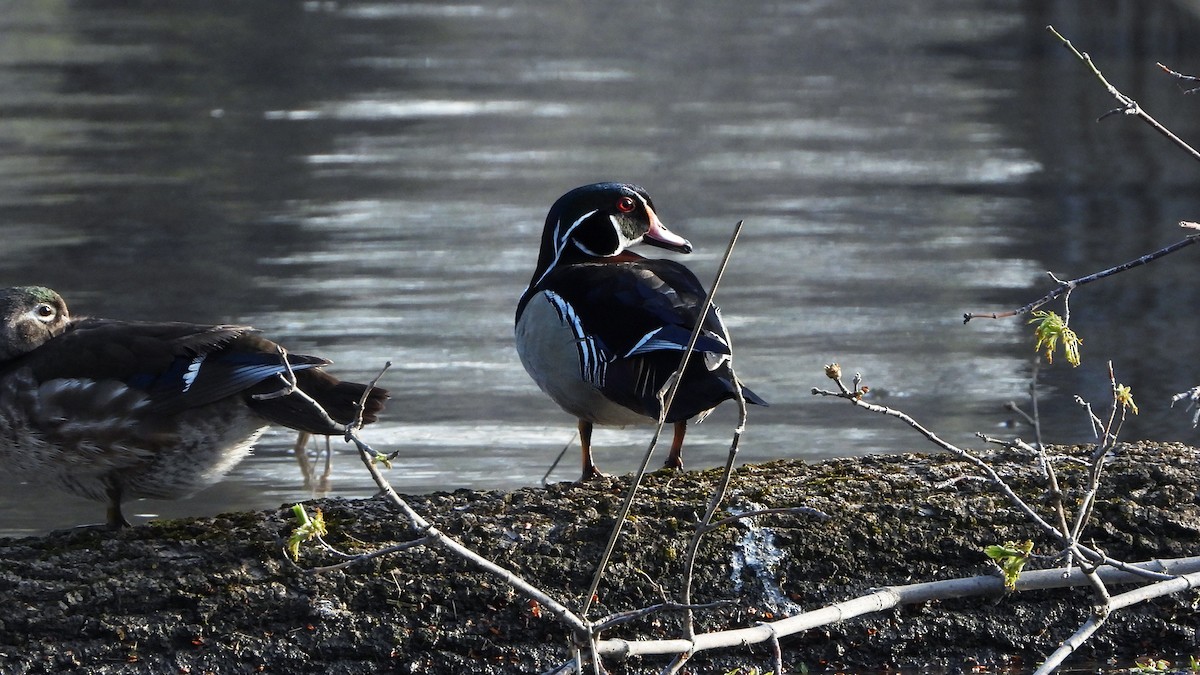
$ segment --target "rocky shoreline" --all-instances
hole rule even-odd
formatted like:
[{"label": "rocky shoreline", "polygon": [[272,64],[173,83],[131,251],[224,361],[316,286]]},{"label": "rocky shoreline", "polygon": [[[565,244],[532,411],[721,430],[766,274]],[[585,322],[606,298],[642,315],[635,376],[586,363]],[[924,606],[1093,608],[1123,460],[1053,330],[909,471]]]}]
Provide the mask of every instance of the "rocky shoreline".
[{"label": "rocky shoreline", "polygon": [[[279,510],[157,522],[122,531],[70,530],[39,537],[0,540],[0,671],[7,673],[375,673],[542,673],[568,660],[569,633],[561,623],[501,582],[441,550],[419,547],[328,573],[308,570],[338,559],[307,544],[296,566],[284,554],[284,542],[295,524],[289,504]],[[739,521],[707,536],[700,550],[694,600],[732,600],[727,606],[698,613],[698,630],[738,627],[856,597],[876,587],[992,573],[983,546],[1031,537],[1041,553],[1051,546],[986,481],[971,479],[972,468],[948,455],[903,454],[807,463],[785,460],[736,470],[725,512],[800,506],[802,511]],[[1073,632],[1091,609],[1088,590],[1070,589],[923,603],[814,629],[781,641],[786,672],[840,670],[1030,668]],[[586,589],[628,482],[623,478],[508,492],[461,491],[409,497],[409,503],[436,527],[575,607]],[[1089,535],[1096,546],[1128,562],[1200,554],[1200,450],[1176,444],[1123,444],[1109,466]],[[686,542],[720,472],[653,473],[644,483],[591,617],[643,607],[677,595]],[[1184,669],[1189,655],[1200,656],[1200,597],[1192,591],[1119,611],[1067,664],[1127,668],[1139,657],[1161,657]],[[329,499],[305,504],[310,514],[320,508],[331,530],[326,540],[342,550],[356,553],[412,539],[408,523],[383,499],[352,501]],[[698,654],[685,672],[769,671],[772,650],[762,645]],[[678,638],[678,615],[656,614],[610,631],[606,638]],[[989,458],[1024,495],[1040,494],[1032,458],[1011,452]],[[648,656],[608,665],[613,673],[657,672],[668,660]]]}]

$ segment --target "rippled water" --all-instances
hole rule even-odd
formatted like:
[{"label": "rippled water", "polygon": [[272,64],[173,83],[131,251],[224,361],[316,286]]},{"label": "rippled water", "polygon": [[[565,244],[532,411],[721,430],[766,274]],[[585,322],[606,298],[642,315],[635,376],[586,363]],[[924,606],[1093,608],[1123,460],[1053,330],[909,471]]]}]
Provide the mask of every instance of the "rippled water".
[{"label": "rippled water", "polygon": [[[1048,290],[1044,270],[1075,277],[1148,252],[1181,237],[1172,223],[1198,217],[1193,163],[1146,128],[1118,116],[1094,123],[1114,102],[1041,28],[1052,22],[1090,52],[1112,80],[1185,137],[1198,138],[1197,98],[1181,96],[1152,62],[1200,71],[1188,3],[915,1],[532,3],[39,2],[10,7],[0,18],[0,269],[6,284],[44,283],[62,291],[77,313],[132,319],[251,323],[293,350],[332,357],[338,375],[366,380],[391,359],[389,413],[364,436],[381,449],[401,451],[391,477],[399,491],[534,485],[572,434],[574,422],[540,394],[520,367],[510,338],[514,305],[531,272],[545,211],[558,195],[579,184],[615,178],[647,186],[664,220],[697,247],[687,262],[703,280],[711,278],[735,221],[747,221],[718,300],[734,333],[739,374],[773,405],[753,411],[740,459],[810,458],[930,448],[904,426],[808,394],[830,360],[864,374],[880,401],[908,410],[954,443],[975,444],[973,432],[1010,433],[1004,402],[1024,396],[1031,368],[1029,332],[1017,321],[960,323],[962,312],[1017,307]],[[1143,413],[1125,429],[1130,437],[1195,440],[1186,414],[1165,408],[1170,394],[1198,383],[1191,252],[1075,293],[1073,323],[1085,338],[1085,367],[1049,371],[1043,408],[1053,441],[1086,441],[1086,426],[1069,395],[1105,400],[1109,357],[1139,398]],[[275,506],[309,496],[283,432],[273,432],[225,482],[187,501],[133,503],[128,513],[178,515]],[[99,521],[100,506],[9,481],[0,499],[0,535]],[[598,430],[597,461],[607,471],[629,471],[641,459],[649,429]],[[692,432],[685,458],[693,468],[723,461],[734,414],[724,408]],[[327,491],[350,497],[372,493],[354,454],[338,446]],[[576,478],[578,450],[571,450],[553,479]]]}]

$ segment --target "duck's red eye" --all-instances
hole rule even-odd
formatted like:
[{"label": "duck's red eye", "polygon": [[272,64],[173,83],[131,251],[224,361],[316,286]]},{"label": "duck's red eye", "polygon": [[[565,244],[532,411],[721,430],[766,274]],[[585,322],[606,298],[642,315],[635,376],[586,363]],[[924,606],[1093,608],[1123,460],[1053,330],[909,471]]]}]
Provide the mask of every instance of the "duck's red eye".
[{"label": "duck's red eye", "polygon": [[617,209],[623,213],[631,213],[636,207],[636,202],[632,197],[624,196],[619,199],[617,203]]}]

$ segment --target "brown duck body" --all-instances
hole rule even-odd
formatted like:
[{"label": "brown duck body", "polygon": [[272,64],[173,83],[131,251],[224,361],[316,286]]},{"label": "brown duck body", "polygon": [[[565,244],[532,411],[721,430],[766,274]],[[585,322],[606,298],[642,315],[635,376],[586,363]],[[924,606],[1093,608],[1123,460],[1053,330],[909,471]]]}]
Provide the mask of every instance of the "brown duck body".
[{"label": "brown duck body", "polygon": [[[330,362],[318,357],[287,354],[287,366],[279,346],[244,326],[125,322],[100,319],[69,319],[62,304],[62,323],[37,343],[20,337],[19,321],[4,324],[0,353],[17,354],[0,363],[0,461],[16,475],[109,504],[109,526],[128,524],[121,512],[121,502],[140,497],[181,498],[212,484],[248,454],[254,443],[271,422],[316,434],[339,434],[355,416],[366,385],[340,381],[320,369]],[[367,396],[363,422],[374,421],[388,394],[376,388]],[[0,305],[11,304],[11,288]]]}]

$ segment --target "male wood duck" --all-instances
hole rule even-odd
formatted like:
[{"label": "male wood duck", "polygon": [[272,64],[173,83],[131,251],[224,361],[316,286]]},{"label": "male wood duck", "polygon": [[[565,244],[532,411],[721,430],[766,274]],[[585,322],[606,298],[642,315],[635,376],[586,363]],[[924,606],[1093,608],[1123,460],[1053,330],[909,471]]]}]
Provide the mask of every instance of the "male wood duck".
[{"label": "male wood duck", "polygon": [[[543,391],[579,422],[584,482],[601,475],[590,455],[593,425],[622,425],[657,422],[666,390],[685,350],[707,294],[698,279],[685,266],[670,260],[645,258],[626,249],[641,243],[687,254],[693,249],[687,240],[671,232],[657,217],[650,195],[640,186],[617,183],[600,183],[578,187],[559,198],[548,212],[536,269],[517,306],[515,330],[517,350],[525,368]],[[688,420],[704,416],[722,402],[735,397],[729,336],[715,306],[705,314],[699,337],[675,399],[665,418],[674,425],[674,438],[665,467],[682,468],[682,449]],[[766,405],[764,400],[743,386],[742,392],[748,403]]]},{"label": "male wood duck", "polygon": [[[138,498],[181,499],[215,482],[243,458],[271,422],[314,434],[343,434],[343,425],[354,420],[366,385],[340,381],[320,369],[331,362],[318,357],[286,353],[290,374],[280,347],[246,326],[132,322],[70,317],[65,301],[55,292],[44,287],[16,287],[0,291],[0,466],[28,480],[47,483],[84,497],[108,503],[107,526],[117,528],[130,525],[121,512],[122,501]],[[372,389],[364,405],[363,422],[374,421],[388,395],[383,389]]]}]

